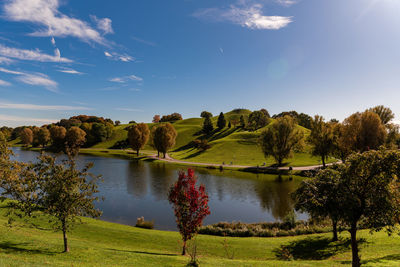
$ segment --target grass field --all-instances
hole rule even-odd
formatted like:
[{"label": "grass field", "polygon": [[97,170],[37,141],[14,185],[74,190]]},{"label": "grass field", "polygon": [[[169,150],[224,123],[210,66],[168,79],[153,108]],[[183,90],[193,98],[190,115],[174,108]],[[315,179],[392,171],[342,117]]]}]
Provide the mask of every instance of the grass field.
[{"label": "grass field", "polygon": [[[227,164],[254,166],[263,164],[270,165],[275,164],[272,157],[266,159],[257,143],[258,138],[260,134],[267,126],[254,132],[245,131],[239,128],[225,128],[220,131],[216,130],[207,138],[211,146],[209,150],[202,152],[191,146],[191,142],[203,136],[201,132],[203,122],[203,118],[190,118],[173,123],[174,126],[178,133],[175,146],[169,154],[172,158],[185,161],[206,163]],[[294,157],[284,162],[289,166],[308,166],[321,164],[321,158],[310,156],[310,146],[306,145],[304,152],[298,153],[294,153]],[[125,128],[130,125],[121,125],[116,127],[111,138],[92,147],[94,149],[108,149],[114,146],[114,144],[127,138],[127,132]],[[242,114],[246,116],[251,112],[248,110],[242,110],[238,112],[232,111],[224,114],[227,120],[238,120]],[[152,147],[149,144],[143,149],[150,153],[156,154]],[[297,126],[303,131],[305,136],[308,136],[310,131],[300,126]],[[214,127],[218,117],[213,117]],[[327,162],[332,162],[336,160],[332,159]],[[155,124],[148,124],[151,127]],[[271,119],[271,124],[275,120]]]},{"label": "grass field", "polygon": [[[7,219],[4,215],[5,209],[3,204],[0,208],[0,266],[185,266],[189,260],[189,256],[180,256],[180,235],[176,232],[168,231],[148,230],[86,218],[83,219],[84,224],[77,226],[69,235],[70,253],[61,253],[63,249],[62,236],[61,232],[54,232],[47,223],[46,218],[40,217],[28,222],[16,221],[11,228],[6,226]],[[223,237],[201,235],[197,237],[198,257],[201,266],[346,266],[350,264],[351,254],[347,233],[342,233],[340,242],[329,242],[331,234],[325,234],[291,237],[267,238],[226,238],[228,250],[234,253],[233,259],[228,258],[222,245]],[[400,238],[397,234],[389,237],[383,232],[370,235],[368,231],[364,230],[359,235],[362,240],[361,251],[362,262],[367,266],[400,266]],[[283,246],[294,258],[289,261],[279,259],[279,252]]]}]

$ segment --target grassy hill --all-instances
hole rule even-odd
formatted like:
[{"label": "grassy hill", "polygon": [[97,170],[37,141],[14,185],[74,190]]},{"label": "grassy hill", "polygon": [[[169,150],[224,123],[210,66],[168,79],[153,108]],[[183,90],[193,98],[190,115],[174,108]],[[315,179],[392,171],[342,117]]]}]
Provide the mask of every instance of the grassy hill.
[{"label": "grassy hill", "polygon": [[[176,232],[168,231],[148,230],[91,219],[83,218],[84,224],[78,226],[68,235],[71,253],[63,253],[62,233],[51,230],[46,219],[41,217],[25,222],[19,219],[14,223],[12,228],[7,226],[7,219],[4,215],[6,211],[2,203],[0,209],[0,266],[149,266],[186,266],[190,257],[180,256],[180,235]],[[349,266],[351,259],[351,251],[347,233],[343,233],[341,241],[330,243],[331,234],[325,234],[290,237],[266,238],[225,238],[229,251],[234,252],[234,259],[228,259],[223,246],[224,237],[200,235],[197,239],[198,251],[198,258],[201,266]],[[362,259],[365,266],[400,266],[400,237],[396,234],[389,238],[383,231],[369,235],[368,230],[363,230],[358,236],[362,238],[361,251]],[[294,257],[291,261],[282,260],[279,251],[287,251]]]},{"label": "grassy hill", "polygon": [[[272,156],[266,160],[260,148],[257,144],[260,133],[271,125],[275,121],[271,118],[271,123],[265,127],[254,132],[246,131],[237,127],[225,128],[220,131],[216,130],[207,138],[211,146],[209,150],[202,152],[192,146],[192,141],[204,136],[201,132],[204,118],[190,118],[184,120],[178,121],[173,124],[178,133],[175,146],[169,154],[173,158],[191,162],[214,163],[221,164],[224,162],[228,164],[232,163],[236,165],[251,165],[253,166],[266,164],[270,165],[274,163]],[[295,153],[293,158],[289,159],[286,163],[292,166],[307,166],[320,164],[320,158],[311,156],[309,152],[310,147],[306,146],[305,151],[300,153]],[[128,124],[115,127],[113,135],[109,140],[99,143],[92,147],[95,149],[106,149],[111,148],[119,141],[127,139],[127,130]],[[250,110],[242,109],[232,111],[224,114],[227,121],[234,120],[239,120],[241,115],[248,116],[251,112]],[[308,129],[298,126],[304,133],[307,137],[310,131]],[[153,150],[150,145],[146,145],[144,150],[151,151]],[[212,118],[215,127],[217,120],[217,115]],[[149,124],[150,128],[155,124]]]}]

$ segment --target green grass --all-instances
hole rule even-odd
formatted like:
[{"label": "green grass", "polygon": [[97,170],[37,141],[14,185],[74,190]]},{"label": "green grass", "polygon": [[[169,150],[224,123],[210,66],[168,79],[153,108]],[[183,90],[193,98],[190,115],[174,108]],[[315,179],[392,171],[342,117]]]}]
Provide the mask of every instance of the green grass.
[{"label": "green grass", "polygon": [[[61,253],[63,249],[62,236],[60,232],[55,232],[49,228],[46,218],[40,217],[27,222],[17,221],[12,228],[6,226],[7,220],[4,216],[5,210],[1,205],[0,212],[0,266],[185,266],[190,257],[180,256],[180,235],[176,232],[168,231],[148,230],[91,219],[83,218],[84,224],[78,226],[68,235],[71,253]],[[223,237],[199,235],[197,241],[200,266],[345,266],[350,264],[351,256],[347,233],[342,233],[340,242],[329,242],[330,234],[325,234],[291,237],[267,238],[226,238],[230,250],[234,252],[234,259],[228,259],[222,245]],[[363,239],[361,250],[362,259],[366,266],[400,266],[400,237],[396,235],[389,237],[383,232],[375,233],[371,236],[367,230],[359,232],[359,237]],[[278,251],[283,247],[293,255],[293,261],[280,260]]]}]

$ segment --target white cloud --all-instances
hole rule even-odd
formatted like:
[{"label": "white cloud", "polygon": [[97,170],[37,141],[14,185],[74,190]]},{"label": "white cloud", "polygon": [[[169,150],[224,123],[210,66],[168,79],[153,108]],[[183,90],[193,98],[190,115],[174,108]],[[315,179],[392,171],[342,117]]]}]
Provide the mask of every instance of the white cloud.
[{"label": "white cloud", "polygon": [[114,33],[113,29],[112,28],[112,20],[108,18],[106,18],[100,19],[93,15],[90,15],[91,19],[96,23],[98,29],[102,31],[105,34],[110,34]]},{"label": "white cloud", "polygon": [[61,58],[61,53],[59,49],[57,47],[54,51],[54,53],[57,58]]},{"label": "white cloud", "polygon": [[130,62],[135,60],[136,59],[131,56],[126,54],[121,54],[113,52],[110,53],[110,52],[105,51],[104,54],[106,57],[112,60],[120,61],[125,62]]},{"label": "white cloud", "polygon": [[8,82],[0,79],[0,86],[9,86],[12,84]]},{"label": "white cloud", "polygon": [[1,57],[0,55],[0,64],[9,64],[13,62],[13,60],[6,57]]},{"label": "white cloud", "polygon": [[102,44],[105,44],[106,42],[99,32],[94,29],[87,23],[81,20],[67,16],[59,11],[60,1],[58,0],[9,0],[4,6],[4,17],[9,20],[24,22],[31,22],[42,27],[29,35],[42,37],[47,36],[56,36],[61,37],[72,36],[80,39],[86,42],[94,42]]},{"label": "white cloud", "polygon": [[57,89],[58,83],[50,79],[47,75],[40,73],[30,73],[15,71],[10,70],[3,68],[0,67],[0,72],[8,73],[9,74],[18,75],[17,80],[26,84],[32,85],[43,86],[48,90],[53,92],[57,92]]},{"label": "white cloud", "polygon": [[35,118],[14,116],[0,114],[0,121],[9,122],[19,122],[23,124],[24,122],[27,123],[33,123],[37,124],[46,123],[54,123],[58,121],[57,119],[36,118]]},{"label": "white cloud", "polygon": [[292,17],[276,16],[267,16],[263,15],[262,10],[262,5],[258,4],[254,4],[249,6],[242,6],[232,5],[227,8],[210,8],[199,10],[192,15],[201,19],[206,19],[214,21],[224,21],[234,23],[246,28],[264,30],[277,30],[287,26],[288,24],[292,22]]},{"label": "white cloud", "polygon": [[143,81],[143,78],[140,77],[135,75],[128,75],[130,76],[118,77],[117,77],[109,79],[109,81],[114,82],[121,83],[125,83],[129,81]]},{"label": "white cloud", "polygon": [[51,40],[52,45],[55,46],[56,44],[54,37],[52,37]]},{"label": "white cloud", "polygon": [[136,112],[143,112],[143,110],[139,109],[125,108],[116,108],[115,110],[121,111]]},{"label": "white cloud", "polygon": [[28,50],[9,47],[3,46],[5,45],[0,44],[0,56],[3,56],[9,58],[13,58],[22,60],[26,60],[44,62],[60,62],[67,63],[72,62],[72,60],[65,58],[60,57],[60,56],[56,51],[56,55],[52,55],[41,53],[41,51],[37,50]]},{"label": "white cloud", "polygon": [[296,0],[276,0],[277,3],[283,5],[283,6],[287,6],[287,7],[295,4],[299,1]]},{"label": "white cloud", "polygon": [[75,74],[80,75],[84,74],[84,73],[77,71],[78,70],[63,68],[65,69],[62,69],[56,70],[63,73],[71,74]]},{"label": "white cloud", "polygon": [[30,110],[34,110],[55,111],[65,111],[86,110],[90,110],[92,109],[86,107],[80,106],[74,106],[54,105],[44,105],[26,104],[14,103],[0,102],[0,108],[3,109],[9,109]]}]

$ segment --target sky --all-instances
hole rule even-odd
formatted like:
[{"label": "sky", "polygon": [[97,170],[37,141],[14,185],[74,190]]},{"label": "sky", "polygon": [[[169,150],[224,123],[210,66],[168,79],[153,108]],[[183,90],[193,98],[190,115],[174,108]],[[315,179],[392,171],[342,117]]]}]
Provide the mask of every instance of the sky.
[{"label": "sky", "polygon": [[123,0],[117,1],[95,0],[1,0],[0,5],[0,126],[42,125],[80,114],[95,115],[122,121],[150,122],[155,114],[163,115],[178,112],[185,118],[198,117],[203,109],[216,114],[238,108],[254,110],[265,108],[272,114],[290,110],[342,120],[354,112],[381,104],[389,107],[400,116],[400,1],[396,0],[218,0],[149,0],[143,1]]}]

